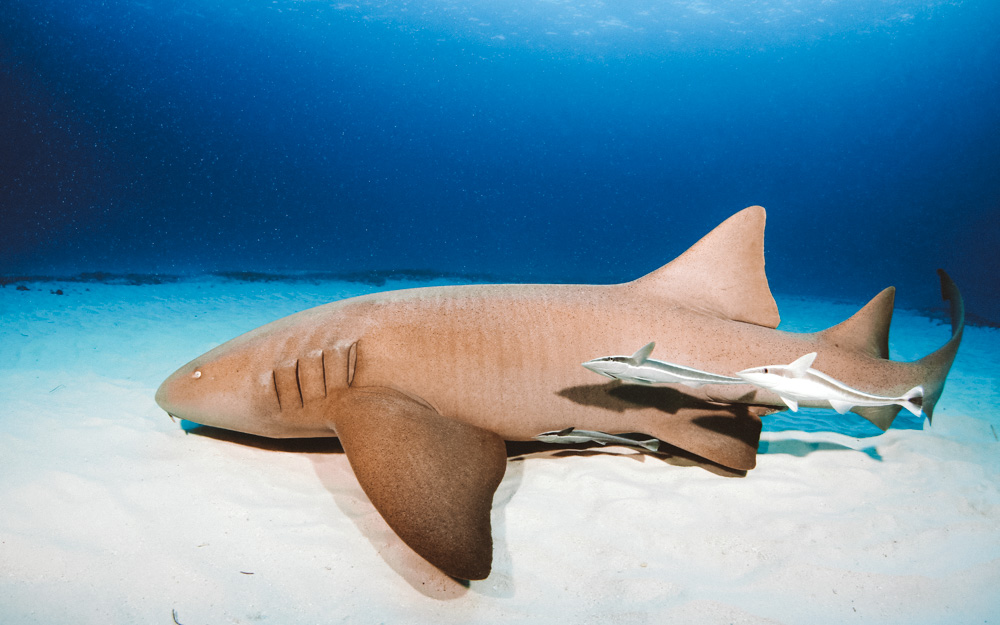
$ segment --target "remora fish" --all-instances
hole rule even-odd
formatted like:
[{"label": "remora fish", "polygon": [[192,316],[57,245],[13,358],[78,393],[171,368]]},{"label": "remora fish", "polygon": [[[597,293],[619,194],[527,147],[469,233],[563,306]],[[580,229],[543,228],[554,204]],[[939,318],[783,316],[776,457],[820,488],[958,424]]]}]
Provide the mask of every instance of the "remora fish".
[{"label": "remora fish", "polygon": [[814,405],[825,402],[842,415],[856,407],[875,407],[899,405],[919,417],[921,413],[924,391],[921,385],[917,385],[901,396],[891,397],[867,393],[851,387],[811,367],[817,356],[816,351],[803,356],[788,365],[772,365],[747,369],[736,374],[742,379],[761,388],[774,392],[793,411],[797,411],[799,404]]},{"label": "remora fish", "polygon": [[571,427],[563,430],[546,432],[537,435],[533,438],[546,443],[567,444],[596,442],[602,445],[619,445],[642,448],[655,453],[659,450],[659,439],[638,440],[597,431],[579,430]]},{"label": "remora fish", "polygon": [[742,378],[720,375],[676,364],[655,360],[649,358],[655,346],[655,342],[650,342],[631,356],[611,356],[594,359],[581,364],[585,368],[610,378],[640,384],[659,384],[678,383],[693,388],[698,388],[707,384],[746,384]]},{"label": "remora fish", "polygon": [[[199,424],[275,438],[338,436],[360,486],[384,519],[406,544],[446,573],[461,579],[484,579],[490,572],[493,550],[490,525],[493,497],[508,464],[504,441],[529,441],[537,434],[574,425],[586,430],[641,433],[733,470],[744,471],[754,468],[763,416],[786,407],[775,394],[746,384],[664,388],[596,383],[580,363],[596,354],[612,354],[619,345],[641,344],[652,337],[714,371],[738,371],[762,362],[787,362],[810,351],[820,352],[824,371],[847,383],[889,395],[922,384],[924,413],[931,416],[962,338],[964,315],[960,292],[944,272],[940,272],[942,296],[951,302],[952,336],[937,350],[914,363],[888,360],[888,333],[894,290],[888,288],[843,323],[818,333],[778,332],[779,315],[764,272],[764,208],[750,207],[729,218],[670,263],[634,281],[609,285],[461,285],[376,293],[319,306],[273,322],[223,344],[179,368],[156,390],[156,402],[168,413]],[[893,405],[854,410],[886,429],[900,408]]]}]

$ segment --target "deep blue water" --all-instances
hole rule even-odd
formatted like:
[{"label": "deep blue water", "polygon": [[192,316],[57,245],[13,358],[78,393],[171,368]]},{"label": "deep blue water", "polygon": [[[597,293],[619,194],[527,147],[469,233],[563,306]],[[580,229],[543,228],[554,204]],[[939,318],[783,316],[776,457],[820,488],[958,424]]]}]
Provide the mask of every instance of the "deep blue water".
[{"label": "deep blue water", "polygon": [[487,274],[509,280],[606,282],[636,277],[663,264],[733,212],[755,203],[768,211],[767,267],[773,290],[866,298],[895,283],[900,304],[915,307],[938,305],[936,267],[947,268],[965,292],[970,311],[1000,321],[1000,4],[992,0],[583,1],[335,2],[276,0],[174,0],[170,1],[6,0],[0,19],[0,275],[86,272],[158,272],[420,269]]}]

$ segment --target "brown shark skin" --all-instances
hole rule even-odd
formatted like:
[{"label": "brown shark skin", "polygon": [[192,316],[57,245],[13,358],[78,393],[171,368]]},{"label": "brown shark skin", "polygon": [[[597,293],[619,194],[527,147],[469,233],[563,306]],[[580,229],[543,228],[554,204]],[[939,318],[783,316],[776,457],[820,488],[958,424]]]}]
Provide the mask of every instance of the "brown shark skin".
[{"label": "brown shark skin", "polygon": [[[813,350],[819,353],[813,367],[855,388],[884,395],[898,395],[920,383],[929,389],[925,410],[930,415],[961,338],[961,320],[956,322],[952,339],[936,353],[912,364],[886,360],[893,291],[888,288],[849,320],[822,333],[802,334],[777,331],[778,314],[763,271],[764,209],[753,206],[733,216],[672,263],[636,281],[615,285],[483,285],[424,288],[373,294],[324,305],[273,322],[222,345],[178,370],[158,390],[156,400],[166,411],[198,423],[272,437],[338,436],[344,423],[343,444],[366,492],[404,541],[444,571],[460,577],[489,575],[489,549],[482,530],[502,468],[496,441],[532,439],[538,433],[571,427],[612,433],[641,432],[730,468],[744,471],[754,468],[762,416],[785,408],[779,397],[750,385],[642,387],[604,381],[580,365],[595,357],[624,353],[655,340],[659,359],[725,375],[762,364],[786,364]],[[443,521],[414,522],[416,508],[453,511],[463,495],[446,488],[447,470],[417,464],[400,467],[401,481],[412,471],[429,473],[426,489],[451,493],[428,501],[397,501],[403,495],[383,496],[389,486],[372,467],[397,461],[366,450],[374,444],[392,448],[395,424],[403,424],[410,446],[424,441],[447,455],[451,444],[457,463],[476,474],[475,460],[457,449],[474,439],[484,451],[484,477],[471,480],[466,506],[478,510],[447,530],[465,536],[478,554],[465,563],[457,555],[440,555],[448,533],[416,545]],[[456,428],[410,429],[414,420],[442,418],[465,425]],[[899,408],[888,407],[871,420],[886,428]]]}]

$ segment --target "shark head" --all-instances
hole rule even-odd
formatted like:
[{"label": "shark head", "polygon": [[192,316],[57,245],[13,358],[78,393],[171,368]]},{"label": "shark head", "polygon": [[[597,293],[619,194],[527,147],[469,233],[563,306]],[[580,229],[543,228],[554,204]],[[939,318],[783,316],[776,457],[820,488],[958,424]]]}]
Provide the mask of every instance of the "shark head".
[{"label": "shark head", "polygon": [[617,379],[627,371],[632,364],[629,356],[611,356],[599,358],[583,363],[582,366],[594,372],[612,379]]},{"label": "shark head", "polygon": [[265,434],[276,417],[267,396],[265,380],[255,379],[254,374],[247,371],[247,365],[257,360],[248,348],[235,348],[227,343],[182,366],[165,380],[158,389],[155,396],[156,403],[171,416],[198,424],[255,434]]},{"label": "shark head", "polygon": [[265,334],[253,332],[223,344],[179,368],[161,384],[155,395],[156,403],[171,416],[198,424],[256,435],[277,438],[331,436],[330,408],[350,382],[349,375],[353,373],[354,346],[334,344],[333,348],[300,352],[292,339],[279,332]]}]

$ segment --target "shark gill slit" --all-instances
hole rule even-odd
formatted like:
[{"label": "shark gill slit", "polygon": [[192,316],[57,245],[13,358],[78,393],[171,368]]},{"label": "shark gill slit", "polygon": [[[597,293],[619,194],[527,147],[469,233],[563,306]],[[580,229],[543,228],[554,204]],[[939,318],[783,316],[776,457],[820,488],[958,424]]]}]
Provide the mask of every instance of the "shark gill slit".
[{"label": "shark gill slit", "polygon": [[300,407],[304,407],[304,397],[302,391],[300,376],[300,359],[297,359],[295,365],[295,373],[296,383],[300,401]]},{"label": "shark gill slit", "polygon": [[347,386],[351,387],[355,373],[357,354],[357,350],[358,342],[356,341],[349,347],[347,379]]},{"label": "shark gill slit", "polygon": [[282,412],[281,400],[276,377],[276,371],[272,369],[272,380],[274,392],[278,404],[279,412]]},{"label": "shark gill slit", "polygon": [[321,370],[323,378],[323,383],[324,397],[328,397],[327,382],[326,372],[325,357],[325,350],[320,350],[321,360]]}]

